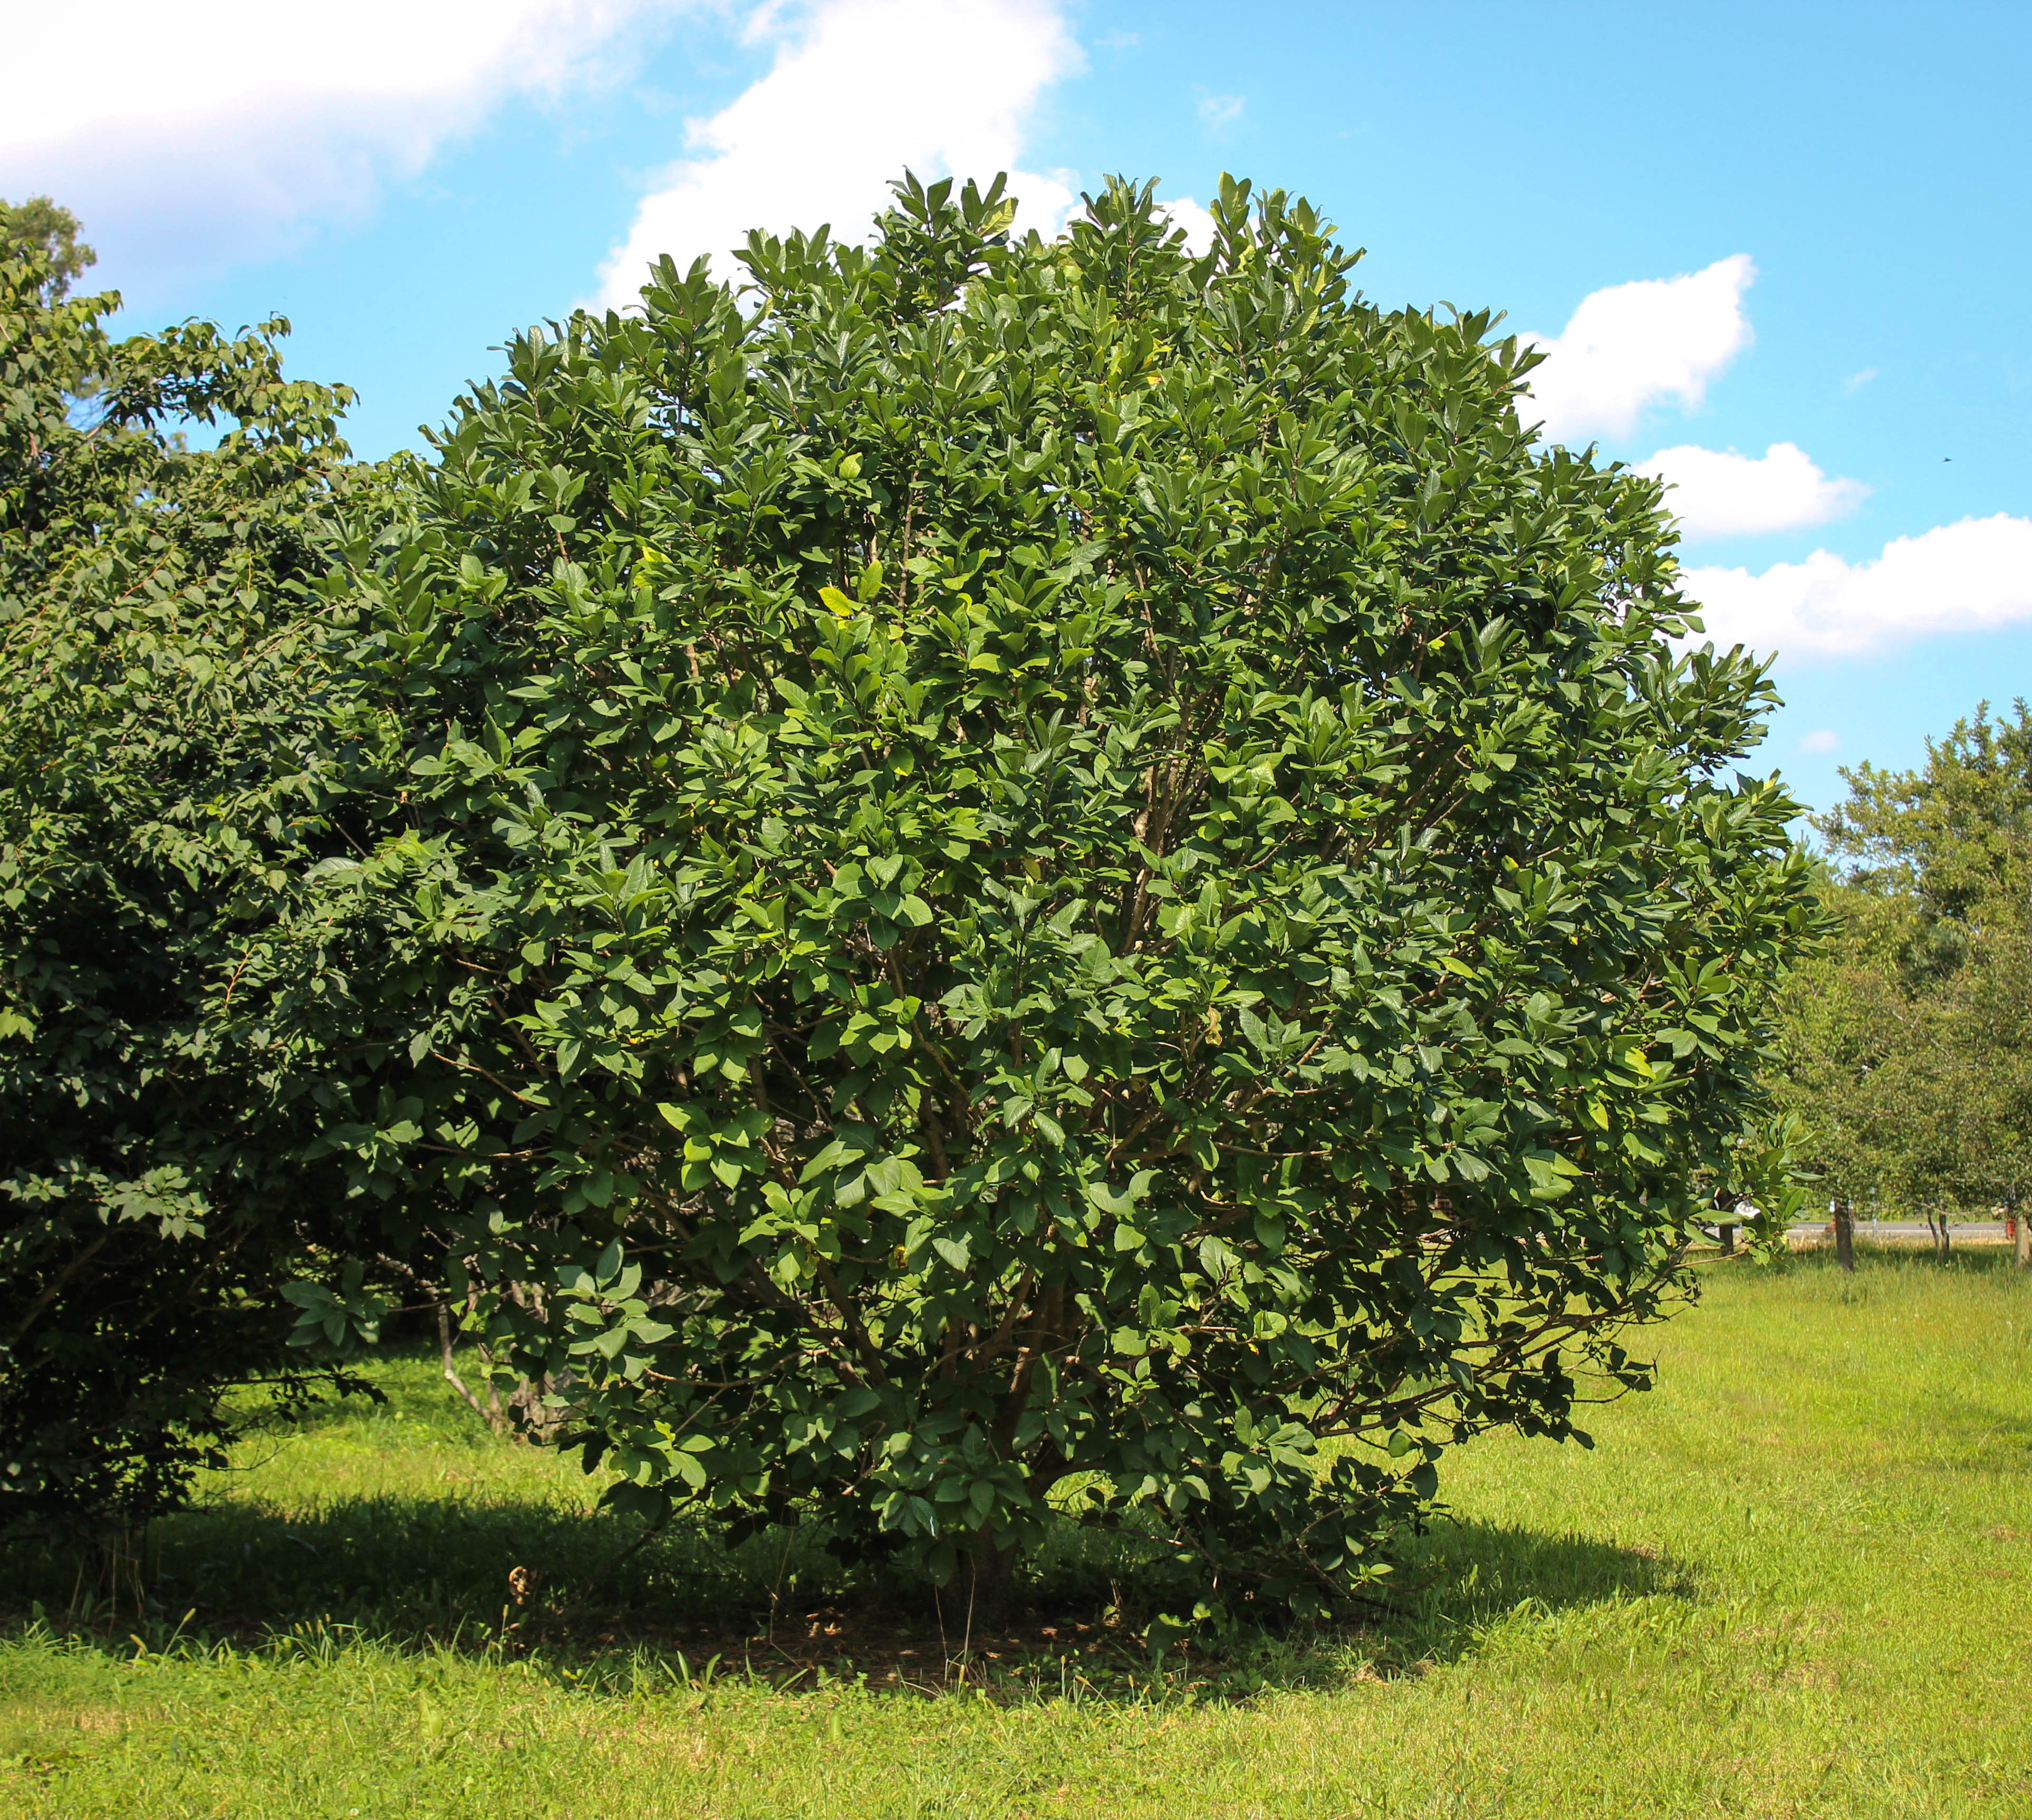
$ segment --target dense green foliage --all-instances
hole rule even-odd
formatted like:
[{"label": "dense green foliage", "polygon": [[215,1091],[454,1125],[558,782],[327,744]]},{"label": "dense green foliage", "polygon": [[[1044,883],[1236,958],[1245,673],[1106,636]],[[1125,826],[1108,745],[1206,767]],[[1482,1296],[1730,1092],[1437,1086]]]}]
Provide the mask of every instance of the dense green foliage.
[{"label": "dense green foliage", "polygon": [[[177,1497],[202,1446],[225,1431],[217,1400],[225,1385],[281,1363],[280,1288],[304,1267],[304,1238],[338,1198],[290,1159],[308,1138],[273,1124],[262,1064],[222,1023],[251,932],[273,910],[301,846],[285,792],[275,788],[314,748],[316,660],[303,583],[324,567],[323,533],[345,451],[334,432],[343,394],[282,379],[273,323],[234,341],[200,323],[114,343],[102,325],[117,296],[67,298],[68,282],[89,258],[69,219],[43,204],[6,211],[0,284],[0,1527],[144,1515]],[[186,448],[182,428],[219,430],[212,448]]]},{"label": "dense green foliage", "polygon": [[1787,987],[1778,1093],[1810,1128],[1828,1192],[1861,1205],[1910,1212],[2020,1204],[2032,1181],[2032,720],[2022,701],[2011,718],[1991,718],[1985,706],[1929,747],[1923,767],[1888,772],[1866,764],[1847,773],[1850,798],[1816,823],[1836,875],[1826,896],[1840,917],[1840,937]]},{"label": "dense green foliage", "polygon": [[[891,1552],[939,1576],[964,1559],[992,1598],[1055,1485],[1082,1474],[1084,1517],[1156,1534],[1202,1589],[1318,1609],[1376,1571],[1378,1535],[1430,1493],[1442,1444],[1495,1424],[1563,1437],[1588,1373],[1641,1384],[1618,1335],[1666,1306],[1703,1184],[1735,1169],[1775,979],[1811,924],[1780,787],[1727,775],[1771,696],[1754,662],[1674,649],[1686,623],[1655,484],[1533,443],[1517,408],[1532,357],[1480,316],[1376,309],[1309,207],[1224,185],[1213,249],[1195,258],[1141,192],[1114,185],[1057,241],[1008,242],[1002,196],[908,185],[867,252],[817,237],[750,241],[749,298],[664,263],[630,316],[584,317],[512,343],[508,378],[461,400],[393,555],[361,551],[332,597],[363,625],[331,813],[354,851],[241,977],[240,1026],[337,1110],[323,1137],[365,1194],[438,1221],[505,1358],[570,1386],[577,1436],[645,1515],[679,1504],[733,1529],[813,1514],[842,1550]],[[344,1310],[312,1299],[304,1337],[346,1332]]]}]

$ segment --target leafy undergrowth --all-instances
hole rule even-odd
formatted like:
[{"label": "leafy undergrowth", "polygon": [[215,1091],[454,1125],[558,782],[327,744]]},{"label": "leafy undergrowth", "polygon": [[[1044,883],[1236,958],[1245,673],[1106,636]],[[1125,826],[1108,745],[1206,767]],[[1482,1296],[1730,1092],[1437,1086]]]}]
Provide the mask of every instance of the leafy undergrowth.
[{"label": "leafy undergrowth", "polygon": [[50,1560],[7,1563],[13,1632],[0,1648],[0,1796],[24,1814],[818,1815],[1945,1815],[2032,1813],[2032,1756],[2018,1718],[2032,1620],[2032,1292],[1997,1259],[1973,1254],[1945,1271],[1911,1255],[1867,1256],[1852,1283],[1813,1255],[1780,1269],[1716,1265],[1704,1304],[1656,1336],[1661,1388],[1599,1412],[1593,1452],[1492,1437],[1462,1450],[1446,1482],[1454,1515],[1407,1545],[1391,1610],[1354,1631],[1238,1635],[1152,1662],[1142,1631],[1153,1602],[1132,1539],[1062,1535],[1039,1563],[1022,1622],[998,1631],[838,1568],[810,1534],[763,1536],[730,1556],[683,1532],[650,1538],[592,1508],[597,1491],[570,1464],[488,1438],[417,1360],[386,1369],[387,1404],[328,1409],[301,1433],[259,1438],[199,1510],[163,1524],[118,1586]]}]

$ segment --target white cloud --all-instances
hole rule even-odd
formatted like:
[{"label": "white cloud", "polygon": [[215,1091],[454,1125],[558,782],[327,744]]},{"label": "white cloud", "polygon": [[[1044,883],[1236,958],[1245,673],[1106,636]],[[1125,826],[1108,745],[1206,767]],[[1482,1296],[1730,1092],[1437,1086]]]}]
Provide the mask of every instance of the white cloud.
[{"label": "white cloud", "polygon": [[716,115],[687,123],[688,155],[664,173],[602,270],[600,301],[618,308],[633,302],[648,265],[667,252],[682,266],[700,252],[712,254],[719,276],[734,271],[727,254],[759,225],[775,232],[830,222],[837,237],[859,241],[888,199],[887,185],[907,166],[926,180],[948,174],[985,181],[1004,169],[1023,207],[1018,226],[1055,229],[1076,199],[1066,174],[1038,174],[1018,169],[1027,133],[1045,90],[1083,62],[1058,0],[820,0],[794,13],[769,5],[756,15],[750,36],[778,47],[773,69]]},{"label": "white cloud", "polygon": [[1198,105],[1198,114],[1202,125],[1210,130],[1217,132],[1231,125],[1241,118],[1245,108],[1245,99],[1239,96],[1221,95],[1209,95],[1202,98]]},{"label": "white cloud", "polygon": [[1533,399],[1519,405],[1525,421],[1543,418],[1542,435],[1548,442],[1572,442],[1593,435],[1629,435],[1646,406],[1669,397],[1689,410],[1700,405],[1708,386],[1754,339],[1741,299],[1757,274],[1749,255],[1738,253],[1691,275],[1634,282],[1599,290],[1586,296],[1560,335],[1525,334],[1547,350],[1549,357],[1530,377]]},{"label": "white cloud", "polygon": [[1663,478],[1671,484],[1665,505],[1679,518],[1687,540],[1765,533],[1823,523],[1853,510],[1870,490],[1859,481],[1828,478],[1796,444],[1787,442],[1772,443],[1761,458],[1689,445],[1663,449],[1636,466],[1636,472]]},{"label": "white cloud", "polygon": [[547,97],[624,69],[648,42],[648,28],[683,10],[689,0],[349,0],[251,9],[238,0],[96,0],[86,17],[61,6],[10,6],[6,27],[11,79],[0,120],[0,194],[50,191],[83,216],[92,237],[128,265],[204,267],[275,251],[304,217],[363,211],[386,179],[416,173],[446,139],[469,129],[502,99],[516,93]]},{"label": "white cloud", "polygon": [[1843,390],[1852,392],[1872,381],[1878,376],[1878,369],[1870,366],[1851,376],[1843,381]]},{"label": "white cloud", "polygon": [[1756,575],[1743,568],[1705,567],[1683,570],[1681,586],[1699,604],[1708,635],[1719,648],[1741,643],[1760,652],[1777,651],[1783,655],[1853,655],[1881,650],[1918,637],[2032,622],[2032,519],[2002,514],[1964,521],[1890,542],[1877,559],[1852,563],[1823,549],[1798,563],[1780,563]]},{"label": "white cloud", "polygon": [[1822,729],[1810,732],[1802,737],[1799,742],[1800,749],[1806,753],[1819,755],[1830,754],[1838,749],[1840,742],[1838,734],[1832,730]]},{"label": "white cloud", "polygon": [[1188,249],[1195,255],[1205,253],[1214,244],[1215,226],[1210,211],[1190,196],[1163,200],[1160,206],[1166,211],[1175,226],[1185,230]]}]

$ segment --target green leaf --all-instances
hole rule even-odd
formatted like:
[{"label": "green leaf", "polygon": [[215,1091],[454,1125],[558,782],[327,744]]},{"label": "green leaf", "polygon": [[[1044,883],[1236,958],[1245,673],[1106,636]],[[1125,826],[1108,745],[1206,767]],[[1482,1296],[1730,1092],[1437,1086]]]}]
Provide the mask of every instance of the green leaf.
[{"label": "green leaf", "polygon": [[931,1241],[932,1248],[938,1256],[954,1270],[963,1273],[969,1269],[971,1258],[970,1240],[967,1235],[962,1233],[956,1236],[943,1234],[933,1234]]}]

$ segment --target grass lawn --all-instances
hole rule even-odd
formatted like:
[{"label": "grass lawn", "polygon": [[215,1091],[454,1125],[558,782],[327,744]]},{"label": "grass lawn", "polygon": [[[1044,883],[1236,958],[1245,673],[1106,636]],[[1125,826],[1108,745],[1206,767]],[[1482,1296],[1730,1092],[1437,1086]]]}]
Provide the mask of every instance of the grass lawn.
[{"label": "grass lawn", "polygon": [[[401,1817],[1020,1816],[1539,1817],[2032,1815],[2032,1291],[2000,1254],[1963,1254],[1944,1270],[1919,1254],[1865,1253],[1852,1284],[1811,1254],[1773,1272],[1743,1263],[1711,1268],[1704,1302],[1656,1335],[1660,1389],[1598,1412],[1593,1452],[1492,1437],[1462,1450],[1444,1482],[1454,1515],[1407,1551],[1399,1618],[1359,1636],[1263,1642],[1220,1663],[1150,1669],[1098,1618],[1111,1564],[1071,1549],[1051,1569],[1060,1583],[1102,1588],[1096,1605],[951,1676],[934,1614],[837,1612],[816,1554],[764,1537],[731,1560],[682,1537],[640,1549],[586,1593],[587,1573],[629,1539],[568,1465],[489,1441],[420,1362],[388,1367],[389,1406],[331,1412],[304,1433],[248,1443],[249,1469],[210,1489],[208,1508],[165,1523],[142,1569],[169,1620],[98,1617],[73,1638],[54,1615],[92,1594],[14,1565],[0,1651],[0,1811],[24,1815]],[[753,1614],[773,1586],[776,1623],[758,1635]],[[514,1568],[537,1588],[517,1607],[507,1589]]]}]

